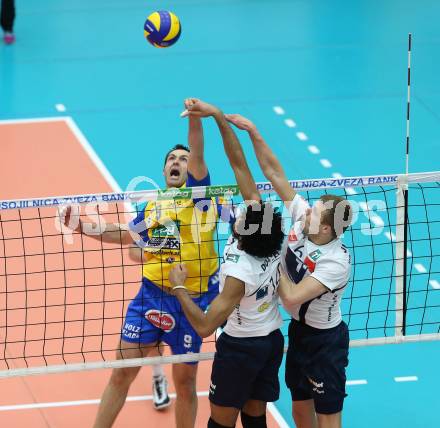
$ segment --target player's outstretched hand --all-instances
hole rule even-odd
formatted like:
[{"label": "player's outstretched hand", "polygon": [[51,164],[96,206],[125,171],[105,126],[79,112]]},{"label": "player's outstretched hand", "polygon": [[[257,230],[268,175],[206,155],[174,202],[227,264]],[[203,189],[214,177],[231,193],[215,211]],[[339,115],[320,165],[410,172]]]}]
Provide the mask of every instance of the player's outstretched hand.
[{"label": "player's outstretched hand", "polygon": [[256,129],[255,125],[248,119],[238,114],[225,114],[225,116],[226,120],[236,126],[237,128],[250,132]]},{"label": "player's outstretched hand", "polygon": [[187,116],[198,117],[205,117],[214,116],[221,112],[218,108],[210,104],[195,98],[187,98],[184,103],[186,110],[180,115],[183,117]]},{"label": "player's outstretched hand", "polygon": [[183,264],[176,264],[171,270],[169,274],[169,280],[172,286],[172,287],[185,285],[184,284],[188,275],[187,267]]}]

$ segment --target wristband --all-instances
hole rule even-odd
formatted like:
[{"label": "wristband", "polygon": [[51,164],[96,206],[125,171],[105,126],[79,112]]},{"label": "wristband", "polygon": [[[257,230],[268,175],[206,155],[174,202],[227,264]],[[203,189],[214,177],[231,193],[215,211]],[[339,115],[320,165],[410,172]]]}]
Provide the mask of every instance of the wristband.
[{"label": "wristband", "polygon": [[187,288],[183,285],[176,285],[178,286],[174,286],[172,289],[173,291],[177,289],[183,289],[187,290]]}]

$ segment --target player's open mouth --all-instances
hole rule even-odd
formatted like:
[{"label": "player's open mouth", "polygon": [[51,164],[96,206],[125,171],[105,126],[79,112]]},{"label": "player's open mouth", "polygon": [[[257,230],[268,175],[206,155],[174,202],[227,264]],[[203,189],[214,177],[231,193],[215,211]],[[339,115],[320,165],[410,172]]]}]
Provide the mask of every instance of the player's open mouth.
[{"label": "player's open mouth", "polygon": [[171,177],[179,177],[180,175],[180,171],[177,169],[171,169],[170,174]]}]

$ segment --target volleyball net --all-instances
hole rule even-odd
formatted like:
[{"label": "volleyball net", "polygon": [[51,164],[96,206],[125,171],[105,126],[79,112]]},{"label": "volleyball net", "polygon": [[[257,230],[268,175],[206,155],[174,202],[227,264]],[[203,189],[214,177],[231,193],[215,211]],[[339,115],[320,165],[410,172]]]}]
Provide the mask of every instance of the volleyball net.
[{"label": "volleyball net", "polygon": [[[141,211],[149,201],[183,201],[196,198],[222,198],[234,207],[243,203],[236,185],[223,185],[194,188],[42,198],[38,199],[0,201],[0,377],[97,369],[104,368],[206,360],[213,358],[215,336],[205,340],[200,354],[172,355],[167,350],[164,356],[126,360],[115,360],[128,305],[140,289],[142,277],[142,262],[132,257],[133,244],[107,242],[101,233],[109,223],[125,225]],[[352,226],[344,233],[343,241],[352,254],[352,275],[342,301],[343,318],[349,326],[352,347],[440,339],[440,172],[405,175],[390,175],[355,177],[336,177],[324,179],[291,181],[291,186],[313,204],[322,194],[329,193],[346,197],[352,204],[354,216]],[[230,231],[229,225],[216,215],[212,220],[214,244],[219,262]],[[263,199],[270,201],[284,213],[286,233],[289,227],[289,214],[269,183],[257,183]],[[84,225],[82,232],[62,226],[64,206],[74,206]],[[283,333],[287,336],[288,314],[282,310],[284,320]],[[169,227],[164,227],[160,233],[170,237],[174,236]],[[186,241],[181,245],[200,245]],[[404,195],[407,189],[407,206]]]}]

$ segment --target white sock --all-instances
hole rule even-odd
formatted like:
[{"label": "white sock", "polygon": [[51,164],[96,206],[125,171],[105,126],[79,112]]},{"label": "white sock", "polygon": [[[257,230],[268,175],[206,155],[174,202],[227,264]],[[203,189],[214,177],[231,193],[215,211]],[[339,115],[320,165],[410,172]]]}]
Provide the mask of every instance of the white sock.
[{"label": "white sock", "polygon": [[153,376],[155,377],[164,376],[164,374],[163,370],[162,365],[158,364],[152,366],[153,370]]}]

